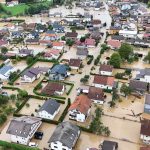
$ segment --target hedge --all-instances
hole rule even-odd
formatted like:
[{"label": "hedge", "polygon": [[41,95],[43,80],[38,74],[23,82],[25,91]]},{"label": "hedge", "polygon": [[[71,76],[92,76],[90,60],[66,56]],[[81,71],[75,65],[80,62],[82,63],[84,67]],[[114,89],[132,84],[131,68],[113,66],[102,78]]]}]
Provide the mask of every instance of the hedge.
[{"label": "hedge", "polygon": [[0,140],[0,146],[4,147],[10,149],[8,148],[15,150],[40,150],[37,148],[33,148],[25,146],[19,144],[11,143],[4,141]]},{"label": "hedge", "polygon": [[20,105],[19,106],[16,111],[15,111],[13,115],[15,116],[20,114],[17,113],[22,109],[29,99],[29,98],[25,100],[24,100],[22,104]]},{"label": "hedge", "polygon": [[66,94],[69,95],[72,90],[74,86],[74,84],[73,83],[63,82],[64,84],[68,85],[72,86],[71,87]]},{"label": "hedge", "polygon": [[78,125],[79,129],[82,131],[83,131],[90,133],[94,133],[88,128],[86,128]]},{"label": "hedge", "polygon": [[70,100],[69,99],[66,107],[59,119],[58,122],[62,122],[65,118],[66,114],[67,116],[68,110],[71,104]]}]

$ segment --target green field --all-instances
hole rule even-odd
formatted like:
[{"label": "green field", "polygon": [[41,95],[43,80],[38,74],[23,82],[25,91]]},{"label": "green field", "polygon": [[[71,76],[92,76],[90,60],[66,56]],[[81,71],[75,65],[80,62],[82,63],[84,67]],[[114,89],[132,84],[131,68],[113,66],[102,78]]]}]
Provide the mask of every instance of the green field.
[{"label": "green field", "polygon": [[17,5],[12,7],[8,7],[5,5],[3,5],[3,7],[6,11],[10,12],[12,16],[14,16],[25,12],[25,9],[29,8],[29,6],[25,4],[19,4],[21,5]]},{"label": "green field", "polygon": [[21,4],[11,7],[9,7],[3,4],[1,4],[1,7],[4,9],[2,10],[1,8],[0,12],[0,18],[5,17],[13,16],[22,15],[24,14],[26,9],[27,9],[31,6],[34,6],[42,4],[42,5],[47,6],[51,3],[52,5],[52,1],[45,1],[41,2],[31,3],[33,4],[29,3],[31,4]]}]

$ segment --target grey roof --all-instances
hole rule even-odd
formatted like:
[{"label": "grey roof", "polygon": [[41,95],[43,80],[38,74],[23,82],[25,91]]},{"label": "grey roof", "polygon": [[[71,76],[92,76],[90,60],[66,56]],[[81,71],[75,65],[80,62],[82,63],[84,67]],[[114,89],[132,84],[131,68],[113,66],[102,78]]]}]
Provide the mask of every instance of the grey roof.
[{"label": "grey roof", "polygon": [[68,67],[66,65],[60,64],[59,65],[55,65],[51,70],[50,73],[53,74],[63,74],[61,75],[65,74],[64,75],[67,73]]},{"label": "grey roof", "polygon": [[125,39],[123,35],[113,35],[112,34],[111,39],[116,40],[120,40],[118,41],[123,40]]},{"label": "grey roof", "polygon": [[7,67],[6,65],[1,68],[0,69],[0,74],[5,75],[5,73],[6,73],[14,67],[8,65]]},{"label": "grey roof", "polygon": [[150,68],[144,68],[146,69],[141,69],[139,74],[136,75],[136,79],[144,78],[145,74],[146,75],[150,76]]},{"label": "grey roof", "polygon": [[76,54],[79,55],[87,56],[88,54],[88,50],[86,49],[79,49],[78,47]]},{"label": "grey roof", "polygon": [[118,147],[118,143],[116,142],[110,141],[106,141],[106,139],[103,143],[102,148],[102,150],[117,150]]},{"label": "grey roof", "polygon": [[32,125],[39,122],[39,124],[41,123],[41,119],[39,118],[28,116],[21,116],[23,117],[14,118],[12,119],[8,128],[7,131],[8,134],[14,135],[22,137],[26,137],[24,138],[28,137],[28,136],[31,131],[31,129]]},{"label": "grey roof", "polygon": [[130,80],[130,81],[129,85],[132,90],[139,91],[147,91],[147,85],[149,85],[145,82],[137,80]]},{"label": "grey roof", "polygon": [[145,104],[146,104],[150,105],[150,94],[146,94],[145,99]]},{"label": "grey roof", "polygon": [[30,55],[33,53],[33,50],[26,49],[23,49],[19,50],[20,55],[21,54],[25,54]]},{"label": "grey roof", "polygon": [[38,75],[40,72],[41,71],[37,68],[29,68],[31,69],[27,69],[22,75],[25,75],[31,78],[33,78],[33,77]]},{"label": "grey roof", "polygon": [[75,144],[78,138],[80,130],[79,129],[77,126],[69,122],[63,122],[59,124],[53,133],[50,139],[49,138],[49,143],[53,142],[57,142],[57,141],[61,142],[64,146],[66,146],[71,149],[73,147],[74,147]]},{"label": "grey roof", "polygon": [[52,115],[57,111],[60,106],[60,105],[56,100],[50,99],[51,100],[47,100],[38,111],[39,112],[43,111],[44,110],[50,114]]}]

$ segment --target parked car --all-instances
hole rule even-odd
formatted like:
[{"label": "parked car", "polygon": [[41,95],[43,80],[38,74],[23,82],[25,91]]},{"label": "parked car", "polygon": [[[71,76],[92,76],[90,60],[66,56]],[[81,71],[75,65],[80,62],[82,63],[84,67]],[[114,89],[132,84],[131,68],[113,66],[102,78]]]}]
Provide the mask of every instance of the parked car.
[{"label": "parked car", "polygon": [[34,137],[36,139],[37,139],[41,140],[43,137],[43,132],[35,132]]},{"label": "parked car", "polygon": [[31,147],[39,147],[37,146],[39,145],[34,142],[30,142],[29,145]]}]

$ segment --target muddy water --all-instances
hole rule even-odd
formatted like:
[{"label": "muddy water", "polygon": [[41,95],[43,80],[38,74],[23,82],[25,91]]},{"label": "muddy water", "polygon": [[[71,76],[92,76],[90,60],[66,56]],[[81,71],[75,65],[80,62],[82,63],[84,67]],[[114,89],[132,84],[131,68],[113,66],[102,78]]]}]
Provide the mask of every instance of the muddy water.
[{"label": "muddy water", "polygon": [[[141,146],[131,143],[116,139],[103,137],[102,136],[94,135],[89,133],[83,132],[81,132],[80,138],[79,139],[75,148],[75,150],[86,150],[88,148],[93,148],[91,147],[98,148],[100,143],[105,140],[109,140],[118,142],[119,146],[118,150],[139,150],[139,147]],[[115,130],[117,133],[117,128]]]},{"label": "muddy water", "polygon": [[39,105],[42,106],[43,105],[45,101],[44,100],[30,99],[29,99],[27,103],[28,105],[29,103],[29,107],[26,106],[26,105],[20,110],[19,114],[27,115],[31,115],[32,114],[36,115],[35,109],[36,110],[38,110],[40,108]]}]

